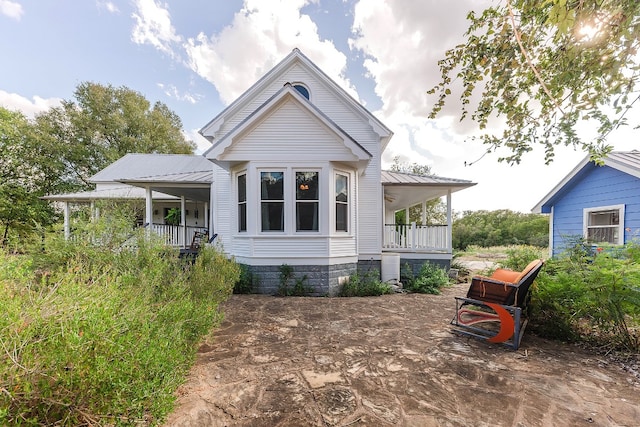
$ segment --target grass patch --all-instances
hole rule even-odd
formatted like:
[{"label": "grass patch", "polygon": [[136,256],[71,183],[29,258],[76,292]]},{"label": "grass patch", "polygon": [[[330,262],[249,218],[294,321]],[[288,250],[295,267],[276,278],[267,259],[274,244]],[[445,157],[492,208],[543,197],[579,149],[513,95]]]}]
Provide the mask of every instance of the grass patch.
[{"label": "grass patch", "polygon": [[175,250],[141,240],[137,250],[114,251],[77,242],[73,244],[53,240],[45,252],[33,257],[0,254],[0,344],[0,425],[158,425],[173,407],[175,389],[183,382],[195,355],[196,345],[223,318],[217,306],[228,297],[239,275],[239,267],[213,248],[204,248],[193,265],[179,260]]}]

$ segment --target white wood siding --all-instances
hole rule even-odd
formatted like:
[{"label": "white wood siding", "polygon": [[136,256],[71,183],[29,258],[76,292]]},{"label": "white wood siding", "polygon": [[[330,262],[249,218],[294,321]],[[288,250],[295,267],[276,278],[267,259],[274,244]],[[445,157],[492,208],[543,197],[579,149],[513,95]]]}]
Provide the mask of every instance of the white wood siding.
[{"label": "white wood siding", "polygon": [[288,100],[252,129],[245,134],[228,149],[224,156],[224,160],[270,160],[293,161],[297,159],[311,159],[319,161],[340,160],[346,161],[353,160],[354,156],[333,131],[329,129],[294,100]]},{"label": "white wood siding", "polygon": [[214,164],[214,182],[213,184],[215,193],[213,201],[212,199],[213,209],[215,212],[213,220],[215,221],[214,228],[214,232],[218,233],[217,242],[226,245],[232,245],[232,232],[231,227],[234,222],[231,216],[233,212],[237,212],[233,204],[235,197],[231,194],[234,187],[231,182],[231,178],[229,172]]}]

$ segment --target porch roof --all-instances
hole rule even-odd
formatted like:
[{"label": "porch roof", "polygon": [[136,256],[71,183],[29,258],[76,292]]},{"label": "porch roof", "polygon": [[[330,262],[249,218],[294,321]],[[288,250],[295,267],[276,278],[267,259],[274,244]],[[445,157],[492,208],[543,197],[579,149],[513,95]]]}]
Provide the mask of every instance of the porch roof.
[{"label": "porch roof", "polygon": [[447,195],[448,191],[456,192],[475,185],[476,183],[466,180],[436,176],[435,175],[425,176],[399,172],[389,171],[382,171],[381,176],[381,181],[384,191],[384,197],[387,208],[396,210],[403,209],[410,206]]},{"label": "porch roof", "polygon": [[[145,189],[128,185],[123,185],[120,187],[112,187],[104,189],[98,189],[90,191],[69,193],[53,195],[49,195],[42,197],[43,199],[64,202],[90,202],[96,200],[113,199],[118,200],[141,199],[145,199]],[[177,197],[159,192],[154,191],[152,196],[154,200],[174,200],[178,199]]]}]

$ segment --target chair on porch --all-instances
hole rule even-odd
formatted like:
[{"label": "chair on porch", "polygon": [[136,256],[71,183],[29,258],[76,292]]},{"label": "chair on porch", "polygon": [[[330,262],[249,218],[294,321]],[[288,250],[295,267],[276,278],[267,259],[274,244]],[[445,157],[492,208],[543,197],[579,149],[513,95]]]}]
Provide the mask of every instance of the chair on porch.
[{"label": "chair on porch", "polygon": [[195,261],[195,258],[198,254],[202,246],[203,242],[210,244],[216,239],[217,233],[209,237],[208,230],[203,231],[196,231],[193,236],[190,246],[187,248],[180,249],[179,257],[188,259],[192,262]]},{"label": "chair on porch", "polygon": [[538,259],[529,263],[525,269],[520,272],[503,269],[497,269],[490,277],[478,276],[473,277],[466,297],[456,297],[456,314],[450,322],[456,332],[486,340],[493,343],[502,343],[517,350],[528,321],[527,316],[527,305],[530,298],[529,289],[543,266],[543,261]]}]

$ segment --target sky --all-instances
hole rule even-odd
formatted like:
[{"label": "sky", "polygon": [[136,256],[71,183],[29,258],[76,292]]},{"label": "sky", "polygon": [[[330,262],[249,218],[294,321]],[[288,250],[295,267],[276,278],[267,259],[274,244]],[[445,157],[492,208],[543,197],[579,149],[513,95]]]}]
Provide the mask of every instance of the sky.
[{"label": "sky", "polygon": [[[435,121],[427,118],[435,99],[426,92],[440,81],[437,63],[446,50],[463,41],[469,10],[482,10],[489,0],[152,0],[0,0],[0,106],[23,112],[28,118],[73,98],[74,89],[84,81],[127,87],[139,92],[152,102],[161,101],[180,116],[186,137],[197,143],[197,152],[203,152],[209,145],[197,132],[296,47],[395,133],[383,156],[383,168],[389,168],[396,155],[404,162],[428,165],[436,175],[473,181],[478,185],[453,194],[454,211],[508,209],[529,213],[587,154],[561,146],[553,163],[547,167],[541,149],[527,154],[519,165],[511,166],[497,161],[499,153],[484,155],[483,145],[470,139],[480,132],[472,121],[459,122],[459,105],[449,104]],[[638,130],[626,128],[611,133],[609,140],[616,150],[639,149]]]}]

